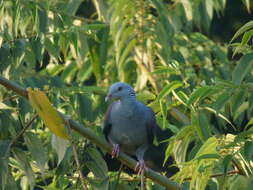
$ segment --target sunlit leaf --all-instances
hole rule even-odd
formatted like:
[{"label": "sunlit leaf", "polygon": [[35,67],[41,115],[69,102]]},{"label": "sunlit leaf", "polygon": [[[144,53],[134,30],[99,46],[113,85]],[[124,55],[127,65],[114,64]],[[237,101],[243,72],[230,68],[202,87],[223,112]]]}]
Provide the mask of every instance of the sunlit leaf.
[{"label": "sunlit leaf", "polygon": [[216,90],[211,86],[203,86],[205,87],[198,88],[191,94],[187,102],[188,107],[191,104],[195,104],[202,99],[211,94],[215,92]]},{"label": "sunlit leaf", "polygon": [[233,41],[245,32],[250,29],[253,28],[253,21],[250,21],[248,22],[239,29],[234,35],[230,42],[232,42]]},{"label": "sunlit leaf", "polygon": [[188,21],[192,21],[193,13],[191,2],[192,1],[184,0],[180,0],[184,8],[184,10],[186,17]]},{"label": "sunlit leaf", "polygon": [[52,132],[58,136],[63,138],[67,140],[68,136],[65,130],[65,123],[63,119],[53,107],[47,97],[44,92],[37,90],[33,90],[30,88],[28,88],[28,94],[29,100],[31,104],[45,123],[45,124]]},{"label": "sunlit leaf", "polygon": [[105,162],[101,156],[101,155],[96,149],[92,148],[88,148],[87,151],[88,156],[89,154],[90,159],[87,159],[89,160],[85,162],[86,166],[92,171],[95,176],[101,179],[103,179],[107,178],[107,174],[108,170],[107,166]]},{"label": "sunlit leaf", "polygon": [[27,160],[27,156],[22,150],[18,149],[15,149],[14,154],[16,159],[19,163],[21,168],[24,172],[27,178],[27,182],[30,186],[31,189],[33,189],[35,185],[35,175],[32,169],[28,159]]},{"label": "sunlit leaf", "polygon": [[251,54],[247,54],[242,57],[237,65],[233,71],[232,75],[232,79],[233,83],[238,85],[241,84],[241,83],[245,77],[250,71],[252,67],[253,63],[253,53],[249,53]]},{"label": "sunlit leaf", "polygon": [[31,153],[33,158],[36,162],[41,171],[44,173],[45,169],[45,165],[48,158],[46,149],[43,146],[43,144],[41,140],[32,133],[26,133],[25,139],[26,145],[27,145],[29,150]]},{"label": "sunlit leaf", "polygon": [[0,103],[0,111],[1,109],[6,110],[6,109],[9,110],[15,110],[15,108],[7,105],[1,102]]},{"label": "sunlit leaf", "polygon": [[168,95],[171,91],[176,89],[182,86],[183,84],[179,81],[172,81],[172,82],[166,85],[158,95],[157,99],[159,100],[163,98]]},{"label": "sunlit leaf", "polygon": [[63,159],[67,149],[69,145],[68,141],[65,140],[56,136],[57,135],[52,135],[52,138],[51,143],[53,148],[56,152],[58,157],[58,164],[56,165],[59,165]]}]

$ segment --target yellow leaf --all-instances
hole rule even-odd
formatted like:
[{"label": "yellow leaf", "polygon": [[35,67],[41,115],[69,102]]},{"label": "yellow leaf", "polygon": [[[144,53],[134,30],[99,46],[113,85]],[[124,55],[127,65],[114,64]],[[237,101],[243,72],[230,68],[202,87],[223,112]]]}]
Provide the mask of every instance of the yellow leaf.
[{"label": "yellow leaf", "polygon": [[56,135],[65,139],[69,138],[65,130],[65,123],[63,119],[51,104],[49,100],[43,91],[37,90],[33,90],[30,88],[27,89],[28,93],[28,97],[30,102],[32,106],[37,112],[40,117],[44,122],[47,127]]}]

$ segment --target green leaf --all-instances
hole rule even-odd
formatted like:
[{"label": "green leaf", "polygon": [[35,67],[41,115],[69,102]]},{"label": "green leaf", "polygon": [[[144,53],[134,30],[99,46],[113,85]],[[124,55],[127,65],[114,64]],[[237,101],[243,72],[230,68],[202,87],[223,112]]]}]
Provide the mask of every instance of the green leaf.
[{"label": "green leaf", "polygon": [[30,133],[26,133],[25,138],[25,142],[28,147],[28,148],[31,153],[32,157],[36,162],[42,173],[44,173],[45,169],[45,165],[48,159],[47,156],[48,154],[42,142],[37,136],[32,133],[28,132]]},{"label": "green leaf", "polygon": [[126,59],[129,54],[133,49],[135,46],[137,42],[137,41],[136,39],[132,39],[123,50],[122,55],[121,53],[120,58],[118,63],[121,67],[123,63],[124,64],[127,59]]},{"label": "green leaf", "polygon": [[187,104],[188,106],[192,104],[195,104],[202,99],[215,92],[216,90],[211,86],[205,86],[200,88],[199,88],[194,91],[190,96],[187,102]]},{"label": "green leaf", "polygon": [[218,96],[216,100],[212,105],[213,108],[217,111],[219,111],[226,103],[227,102],[228,102],[231,97],[231,92],[227,91],[224,92]]},{"label": "green leaf", "polygon": [[26,46],[27,45],[25,41],[26,40],[21,39],[23,40],[17,40],[14,42],[13,55],[14,57],[19,58],[17,57],[22,57],[24,55]]},{"label": "green leaf", "polygon": [[203,135],[205,139],[205,140],[209,138],[211,136],[210,131],[209,122],[205,114],[205,112],[201,111],[199,113],[199,124],[202,131]]},{"label": "green leaf", "polygon": [[231,162],[233,158],[233,156],[231,155],[226,155],[224,159],[223,160],[222,164],[224,168],[224,174],[226,175],[228,171],[230,164],[231,166]]},{"label": "green leaf", "polygon": [[66,9],[66,13],[70,15],[74,16],[80,5],[83,1],[84,0],[70,0],[67,2]]},{"label": "green leaf", "polygon": [[174,152],[175,159],[177,163],[184,162],[186,161],[187,157],[187,151],[189,147],[189,145],[192,141],[196,139],[196,133],[193,127],[194,126],[188,126],[184,127],[177,133],[174,145],[173,146],[173,154]]},{"label": "green leaf", "polygon": [[78,69],[78,73],[77,75],[78,79],[80,82],[84,82],[85,80],[89,79],[90,75],[91,77],[92,71],[92,65],[90,64],[83,64],[83,65],[79,71]]},{"label": "green leaf", "polygon": [[244,89],[238,89],[238,90],[234,92],[234,94],[231,98],[231,110],[234,114],[236,112],[239,107],[244,101],[246,97],[247,93],[248,92]]},{"label": "green leaf", "polygon": [[102,40],[101,38],[101,43],[99,49],[99,61],[102,66],[104,66],[106,64],[107,60],[108,49],[109,47],[108,48],[109,44],[108,45],[109,41],[108,43],[109,35],[109,27],[105,27],[107,28],[103,28],[101,32],[102,33],[101,36]]},{"label": "green leaf", "polygon": [[106,179],[107,177],[107,175],[108,169],[106,164],[100,153],[99,153],[97,149],[93,148],[88,148],[86,152],[87,153],[89,158],[87,160],[85,163],[85,164],[96,177],[102,179]]},{"label": "green leaf", "polygon": [[248,161],[252,161],[253,159],[252,160],[253,152],[253,142],[249,141],[246,141],[244,145],[243,151],[244,155],[243,153],[245,159]]},{"label": "green leaf", "polygon": [[156,97],[155,94],[151,93],[153,92],[147,91],[141,91],[141,92],[137,94],[137,99],[140,101],[145,102],[149,100],[155,100]]},{"label": "green leaf", "polygon": [[191,3],[193,2],[186,0],[180,0],[183,6],[186,17],[188,21],[192,21],[193,17],[193,12]]},{"label": "green leaf", "polygon": [[207,15],[210,21],[212,20],[213,16],[213,1],[207,0],[205,0],[206,12]]},{"label": "green leaf", "polygon": [[[13,190],[19,189],[16,182],[17,181],[15,177],[15,180],[14,177],[12,173],[10,172],[6,172],[7,177],[8,177],[7,181],[5,185],[6,185],[5,188],[5,190],[10,190],[8,189]],[[1,179],[0,182],[1,184]]]},{"label": "green leaf", "polygon": [[194,157],[194,161],[196,158],[197,160],[208,159],[220,159],[221,158],[219,154],[204,154],[199,156],[195,158]]},{"label": "green leaf", "polygon": [[92,40],[89,40],[89,51],[91,60],[91,64],[93,69],[93,72],[96,77],[96,80],[99,81],[100,81],[102,73],[102,66],[99,61],[100,57],[99,56],[99,52],[96,42]]},{"label": "green leaf", "polygon": [[231,43],[233,41],[248,30],[252,28],[253,28],[253,21],[250,21],[248,22],[239,29],[232,38],[230,42]]},{"label": "green leaf", "polygon": [[51,65],[48,67],[47,68],[48,73],[52,76],[56,76],[65,69],[65,67],[61,65]]},{"label": "green leaf", "polygon": [[17,149],[13,149],[12,153],[13,151],[15,158],[19,163],[20,165],[20,169],[22,169],[24,171],[25,175],[26,176],[31,189],[33,189],[35,185],[35,176],[28,159],[26,154],[25,154],[23,150]]},{"label": "green leaf", "polygon": [[246,113],[249,107],[249,103],[247,102],[243,102],[238,108],[235,113],[233,117],[234,120],[237,120],[239,116],[243,114],[244,113]]},{"label": "green leaf", "polygon": [[201,147],[197,153],[195,157],[196,158],[200,157],[201,155],[210,154],[217,154],[217,149],[218,141],[216,137],[210,137],[210,138],[205,141],[205,142]]},{"label": "green leaf", "polygon": [[1,189],[5,189],[5,187],[7,183],[9,173],[8,171],[9,155],[10,142],[9,141],[5,141],[1,140],[0,143],[0,161],[1,159],[0,164],[0,179]]},{"label": "green leaf", "polygon": [[47,32],[48,28],[48,18],[47,13],[44,9],[38,8],[37,11],[38,11],[38,15],[39,23],[38,21],[39,25],[39,32],[43,33],[43,34]]},{"label": "green leaf", "polygon": [[192,124],[195,128],[198,135],[201,141],[204,142],[209,138],[210,134],[209,128],[209,124],[204,114],[205,113],[200,112],[196,112],[192,111],[191,116]]},{"label": "green leaf", "polygon": [[86,24],[85,27],[86,30],[95,30],[95,31],[108,27],[108,24],[101,23],[103,24]]},{"label": "green leaf", "polygon": [[241,45],[246,45],[252,37],[253,35],[253,29],[250,30],[246,32],[245,33],[243,36],[241,43]]},{"label": "green leaf", "polygon": [[167,124],[167,114],[168,108],[167,104],[161,101],[159,101],[160,105],[161,113],[162,113],[163,123],[162,128],[165,129]]},{"label": "green leaf", "polygon": [[203,108],[215,114],[217,114],[218,118],[219,117],[231,125],[231,128],[232,126],[235,131],[238,130],[236,128],[231,121],[222,114],[220,113],[216,113],[218,112],[210,107],[206,107],[208,106],[204,107]]},{"label": "green leaf", "polygon": [[180,102],[186,106],[187,106],[187,102],[189,98],[188,97],[183,91],[180,91],[176,92],[172,91],[174,97]]},{"label": "green leaf", "polygon": [[183,86],[182,82],[178,81],[174,81],[168,84],[162,89],[157,98],[157,100],[159,100],[163,98],[168,95],[171,91],[176,89],[182,86]]},{"label": "green leaf", "polygon": [[240,60],[236,67],[235,68],[232,73],[232,80],[234,84],[239,85],[250,71],[252,69],[253,59],[253,53],[249,53],[249,54],[244,55]]},{"label": "green leaf", "polygon": [[81,119],[84,120],[93,121],[93,115],[92,102],[90,97],[86,95],[82,94],[83,95],[79,94],[77,95],[78,99],[78,108],[79,114]]},{"label": "green leaf", "polygon": [[159,66],[161,67],[157,67],[153,72],[153,74],[180,74],[180,71],[178,69],[169,67],[167,66]]},{"label": "green leaf", "polygon": [[89,178],[88,180],[89,182],[95,190],[108,190],[109,184],[109,178],[99,179],[93,179]]},{"label": "green leaf", "polygon": [[45,43],[45,47],[49,54],[55,58],[56,59],[58,59],[59,55],[59,49],[55,43],[53,42],[52,41],[50,38],[45,38],[45,42],[43,43]]},{"label": "green leaf", "polygon": [[61,76],[62,78],[65,82],[70,83],[74,77],[78,69],[78,68],[75,62],[71,63],[69,65],[65,66],[65,68]]},{"label": "green leaf", "polygon": [[170,139],[170,141],[166,149],[165,156],[165,158],[163,164],[164,165],[173,152],[174,146],[174,138],[172,139]]},{"label": "green leaf", "polygon": [[58,157],[58,161],[57,165],[59,165],[63,159],[67,149],[69,145],[69,142],[68,141],[53,134],[52,137],[51,143],[53,148],[56,152]]},{"label": "green leaf", "polygon": [[0,110],[13,110],[14,112],[15,108],[13,107],[11,107],[1,102],[0,103]]}]

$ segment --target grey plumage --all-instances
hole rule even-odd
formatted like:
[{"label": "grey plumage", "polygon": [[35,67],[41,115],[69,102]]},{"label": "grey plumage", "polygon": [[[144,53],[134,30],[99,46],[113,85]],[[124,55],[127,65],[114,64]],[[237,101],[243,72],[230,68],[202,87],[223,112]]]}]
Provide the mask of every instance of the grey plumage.
[{"label": "grey plumage", "polygon": [[139,162],[137,166],[139,168],[139,172],[143,172],[145,168],[144,159],[143,161],[144,154],[150,144],[152,144],[154,138],[156,126],[156,121],[154,113],[151,108],[136,100],[135,93],[132,87],[125,83],[119,82],[112,85],[107,96],[107,99],[113,99],[115,100],[109,107],[105,116],[104,127],[103,131],[107,140],[114,145],[114,149],[112,153],[112,157],[117,157],[119,153],[119,149],[126,153],[132,155],[136,155]]}]

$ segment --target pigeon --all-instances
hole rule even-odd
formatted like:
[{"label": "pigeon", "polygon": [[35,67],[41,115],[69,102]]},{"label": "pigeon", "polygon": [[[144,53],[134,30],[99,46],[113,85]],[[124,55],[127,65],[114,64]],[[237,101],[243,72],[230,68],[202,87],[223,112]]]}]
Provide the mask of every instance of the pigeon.
[{"label": "pigeon", "polygon": [[156,121],[155,115],[151,108],[140,102],[136,99],[136,95],[134,89],[129,85],[122,82],[118,82],[113,84],[110,88],[105,100],[114,100],[110,105],[105,115],[103,131],[106,139],[109,143],[113,145],[113,149],[111,154],[113,158],[118,158],[120,151],[127,153],[127,154],[136,156],[138,161],[135,167],[138,175],[142,175],[147,168],[144,161],[144,155],[149,146],[152,145],[154,139],[157,126]]}]

